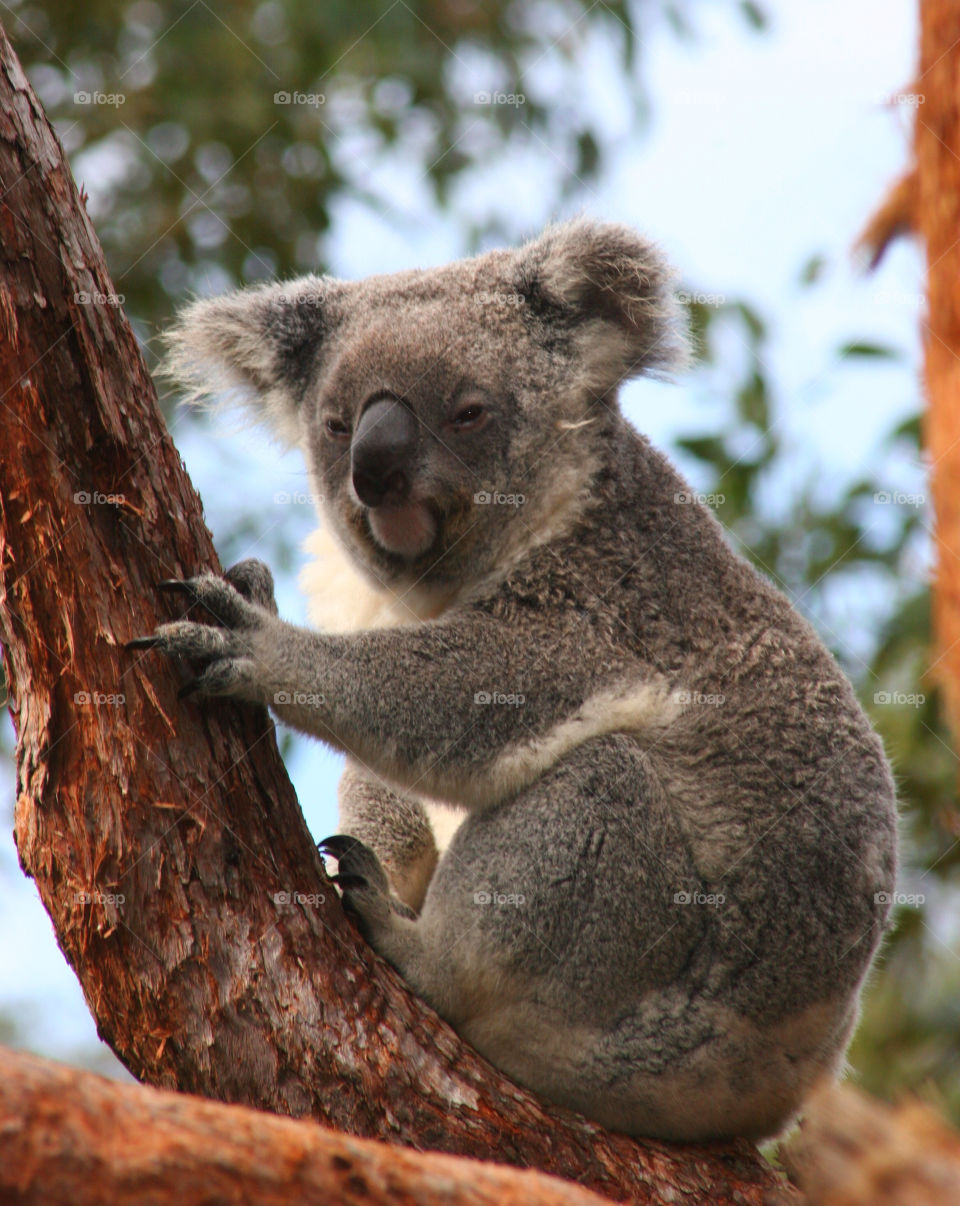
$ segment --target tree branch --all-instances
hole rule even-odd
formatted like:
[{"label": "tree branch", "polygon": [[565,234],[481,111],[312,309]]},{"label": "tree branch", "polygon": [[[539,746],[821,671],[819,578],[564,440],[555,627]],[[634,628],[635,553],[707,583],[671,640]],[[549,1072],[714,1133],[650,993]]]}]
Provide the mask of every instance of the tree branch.
[{"label": "tree branch", "polygon": [[0,406],[0,627],[18,736],[17,844],[23,869],[33,877],[103,1038],[141,1081],[318,1121],[342,1131],[548,1170],[612,1196],[646,1202],[758,1203],[779,1180],[748,1143],[685,1148],[631,1141],[539,1101],[498,1074],[418,999],[356,935],[330,888],[278,756],[270,719],[256,709],[177,702],[175,673],[156,659],[145,667],[119,646],[177,613],[157,597],[156,581],[218,567],[199,504],[155,406],[155,394],[59,145],[5,37],[0,40]]},{"label": "tree branch", "polygon": [[255,1202],[260,1206],[297,1206],[306,1201],[389,1206],[402,1202],[444,1206],[601,1206],[606,1198],[543,1174],[455,1157],[409,1151],[366,1140],[357,1139],[305,1122],[276,1118],[242,1107],[209,1103],[194,1097],[113,1082],[93,1074],[0,1048],[0,1184],[0,1199],[10,1192],[21,1206],[68,1204],[72,1206],[144,1206],[145,1202],[195,1206],[213,1201]]}]

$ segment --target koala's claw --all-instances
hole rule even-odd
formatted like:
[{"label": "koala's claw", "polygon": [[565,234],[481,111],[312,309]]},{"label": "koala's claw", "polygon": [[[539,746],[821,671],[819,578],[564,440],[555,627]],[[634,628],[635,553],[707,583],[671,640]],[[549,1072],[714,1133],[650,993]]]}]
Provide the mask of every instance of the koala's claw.
[{"label": "koala's claw", "polygon": [[365,937],[370,940],[377,924],[387,921],[393,911],[387,877],[379,860],[372,849],[352,836],[339,834],[328,837],[318,844],[318,850],[338,859],[338,870],[332,880],[341,890],[344,910],[358,921]]},{"label": "koala's claw", "polygon": [[374,851],[362,842],[349,835],[332,835],[318,844],[318,849],[323,853],[328,854],[338,860],[338,881],[343,887],[346,880],[357,880],[385,893],[389,892],[387,877]]},{"label": "koala's claw", "polygon": [[346,834],[335,834],[321,840],[317,845],[318,849],[322,852],[338,859],[344,854],[348,853],[353,847],[364,845],[358,839]]},{"label": "koala's claw", "polygon": [[367,881],[363,876],[357,875],[348,875],[339,873],[329,877],[331,882],[340,887],[343,891],[360,888],[365,888],[369,886]]},{"label": "koala's claw", "polygon": [[172,579],[167,579],[161,581],[156,584],[156,588],[161,591],[181,593],[191,595],[193,593],[188,580]]},{"label": "koala's claw", "polygon": [[[255,703],[269,703],[271,691],[264,684],[266,664],[264,650],[271,645],[267,631],[276,621],[276,607],[272,597],[272,580],[266,567],[251,561],[234,568],[237,586],[223,577],[207,574],[188,579],[168,579],[158,584],[159,589],[187,596],[190,605],[202,607],[207,614],[160,625],[154,633],[138,637],[126,644],[128,650],[155,650],[167,656],[182,658],[194,663],[199,673],[181,687],[177,697],[183,699],[196,694],[207,696],[231,696]],[[256,598],[246,597],[244,589]]]},{"label": "koala's claw", "polygon": [[162,638],[156,635],[148,635],[136,638],[129,641],[124,644],[124,649],[129,650],[152,649],[162,645]]}]

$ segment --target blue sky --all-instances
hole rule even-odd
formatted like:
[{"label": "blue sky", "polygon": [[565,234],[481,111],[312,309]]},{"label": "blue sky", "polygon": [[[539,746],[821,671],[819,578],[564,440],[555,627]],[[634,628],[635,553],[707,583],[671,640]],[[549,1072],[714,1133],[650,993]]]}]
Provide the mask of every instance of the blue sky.
[{"label": "blue sky", "polygon": [[[697,40],[681,44],[663,28],[650,32],[641,53],[652,118],[646,130],[633,132],[611,68],[613,50],[602,36],[589,41],[581,77],[588,82],[568,103],[589,106],[608,132],[610,164],[604,178],[574,199],[568,209],[628,222],[657,239],[680,269],[685,286],[722,297],[745,297],[773,321],[768,366],[780,402],[776,420],[793,457],[786,471],[798,480],[812,471],[829,491],[871,466],[896,490],[923,491],[922,467],[880,452],[881,437],[918,406],[921,259],[916,246],[896,244],[876,275],[865,275],[850,254],[853,240],[907,160],[912,109],[889,98],[923,88],[910,83],[916,40],[914,4],[781,0],[769,6],[772,30],[755,37],[725,5],[696,7]],[[409,163],[396,156],[377,165],[370,182],[389,188],[399,216],[387,221],[346,200],[337,205],[326,251],[333,272],[348,277],[443,262],[462,253],[460,218],[505,213],[533,232],[553,213],[544,207],[544,182],[560,171],[552,148],[537,144],[456,186],[452,217],[430,217],[429,189]],[[32,884],[18,870],[8,824],[0,838],[0,1006],[24,1019],[26,1046],[71,1060],[98,1041],[76,981],[65,964]],[[258,432],[239,432],[219,418],[213,433],[180,423],[174,436],[204,503],[213,534],[224,531],[240,506],[263,516],[263,543],[244,552],[270,558],[270,530],[278,522],[304,536],[313,522],[307,508],[276,507],[274,494],[304,487],[302,462],[272,449]],[[702,377],[671,384],[635,382],[624,391],[624,407],[634,423],[665,448],[680,434],[708,429],[712,416]],[[302,742],[289,764],[309,825],[318,838],[334,830],[337,759],[317,744]],[[904,352],[899,362],[826,375],[833,351],[844,342],[862,338],[893,344]],[[301,622],[305,613],[292,573],[277,578],[282,615]],[[531,70],[525,86],[549,96],[561,84],[549,55]],[[799,268],[815,252],[826,257],[825,273],[815,289],[798,286]],[[465,90],[480,85],[474,64],[457,64]],[[12,816],[13,778],[6,774],[0,786]]]}]

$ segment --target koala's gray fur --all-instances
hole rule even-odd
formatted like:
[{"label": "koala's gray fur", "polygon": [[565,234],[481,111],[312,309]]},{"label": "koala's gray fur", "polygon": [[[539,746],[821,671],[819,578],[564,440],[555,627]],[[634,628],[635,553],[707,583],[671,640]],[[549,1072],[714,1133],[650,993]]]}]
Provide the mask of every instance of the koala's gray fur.
[{"label": "koala's gray fur", "polygon": [[[465,1038],[516,1080],[617,1130],[675,1139],[772,1135],[794,1116],[814,1078],[838,1071],[856,1019],[859,990],[885,927],[895,871],[895,793],[883,751],[836,662],[788,602],[727,546],[719,526],[666,460],[620,416],[615,390],[627,376],[671,367],[684,347],[666,272],[656,251],[627,228],[582,220],[550,228],[533,243],[443,267],[351,282],[316,277],[192,304],[171,335],[173,369],[195,394],[239,386],[276,430],[303,449],[326,523],[324,565],[310,575],[314,595],[334,595],[339,620],[320,633],[293,627],[276,617],[269,572],[257,562],[179,585],[220,619],[219,626],[183,620],[138,643],[201,661],[198,691],[269,703],[282,719],[349,754],[341,797],[343,837],[331,839],[345,900],[370,942]],[[447,849],[439,854],[423,801],[440,801],[466,812]]]}]

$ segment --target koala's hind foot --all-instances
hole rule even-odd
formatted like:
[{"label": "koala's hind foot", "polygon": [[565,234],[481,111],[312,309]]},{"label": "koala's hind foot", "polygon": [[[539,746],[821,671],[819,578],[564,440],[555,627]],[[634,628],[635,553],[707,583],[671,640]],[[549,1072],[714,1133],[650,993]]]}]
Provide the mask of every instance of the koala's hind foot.
[{"label": "koala's hind foot", "polygon": [[430,880],[437,864],[438,853],[433,831],[424,807],[416,798],[397,792],[352,758],[348,757],[338,791],[341,830],[369,846],[382,864],[394,894],[415,912],[419,912]]},{"label": "koala's hind foot", "polygon": [[330,836],[318,843],[319,851],[338,860],[338,870],[331,880],[341,888],[344,910],[357,920],[364,937],[379,951],[384,935],[389,933],[394,917],[412,921],[416,919],[416,913],[392,892],[385,872],[375,852],[368,846],[351,835],[340,834]]}]

